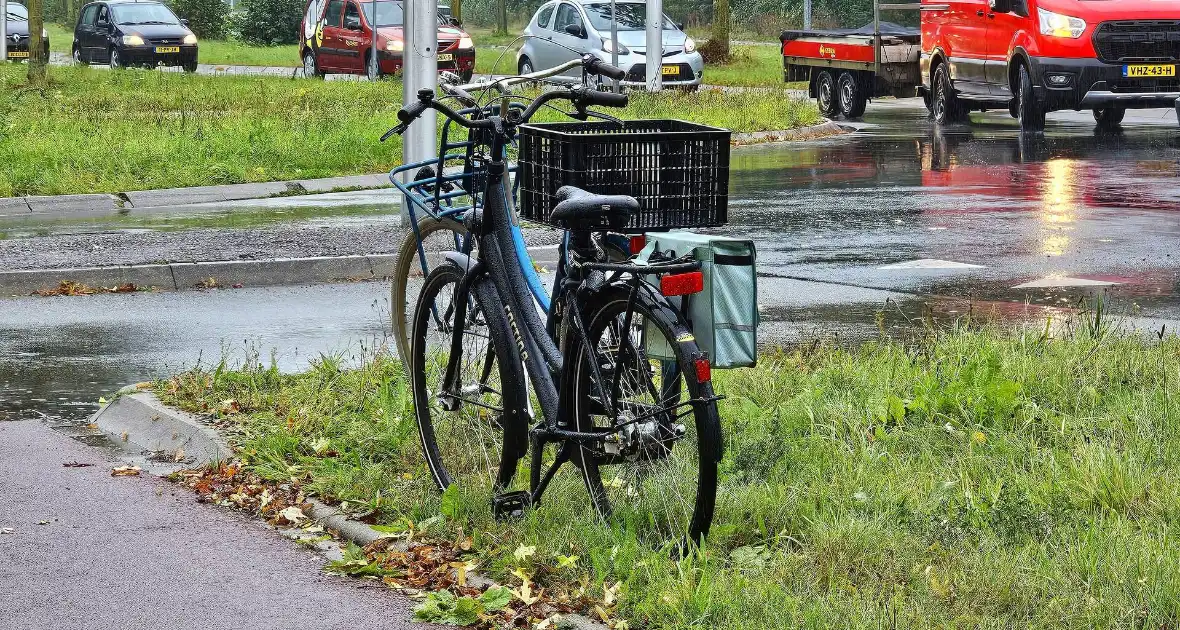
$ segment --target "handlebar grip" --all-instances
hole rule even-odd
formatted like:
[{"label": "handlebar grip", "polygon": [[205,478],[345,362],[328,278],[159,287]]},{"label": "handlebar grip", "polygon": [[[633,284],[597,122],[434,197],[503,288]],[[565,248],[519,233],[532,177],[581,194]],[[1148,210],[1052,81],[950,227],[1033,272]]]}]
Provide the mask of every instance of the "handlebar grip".
[{"label": "handlebar grip", "polygon": [[397,114],[399,120],[404,123],[410,123],[417,119],[425,110],[429,108],[429,103],[419,100],[404,106]]},{"label": "handlebar grip", "polygon": [[598,58],[592,58],[587,61],[586,68],[588,72],[611,79],[620,80],[625,79],[626,72],[622,69],[597,59]]},{"label": "handlebar grip", "polygon": [[592,91],[592,90],[584,93],[578,100],[580,105],[585,106],[597,106],[621,108],[627,106],[628,102],[628,94],[617,94],[609,92]]}]

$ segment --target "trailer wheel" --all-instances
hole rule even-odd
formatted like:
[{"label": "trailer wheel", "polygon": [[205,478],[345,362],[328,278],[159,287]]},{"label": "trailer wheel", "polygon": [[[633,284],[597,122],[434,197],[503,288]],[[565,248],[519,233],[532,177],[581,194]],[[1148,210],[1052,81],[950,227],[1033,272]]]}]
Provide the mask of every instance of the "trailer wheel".
[{"label": "trailer wheel", "polygon": [[818,109],[823,116],[829,119],[835,119],[840,112],[837,97],[837,87],[836,82],[831,72],[827,70],[823,70],[818,75],[816,79],[816,97]]},{"label": "trailer wheel", "polygon": [[850,72],[842,72],[838,80],[838,88],[840,109],[844,116],[849,119],[862,117],[866,109],[868,97],[865,90],[856,76]]},{"label": "trailer wheel", "polygon": [[966,110],[954,91],[947,64],[943,63],[938,65],[934,73],[932,84],[933,95],[932,100],[932,113],[935,123],[941,125],[958,122],[966,117]]}]

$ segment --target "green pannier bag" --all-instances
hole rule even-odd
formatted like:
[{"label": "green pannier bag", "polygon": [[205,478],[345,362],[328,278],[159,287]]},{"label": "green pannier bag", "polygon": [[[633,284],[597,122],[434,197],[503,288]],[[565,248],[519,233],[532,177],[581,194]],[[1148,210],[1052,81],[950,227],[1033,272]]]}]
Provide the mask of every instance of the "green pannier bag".
[{"label": "green pannier bag", "polygon": [[[647,244],[637,258],[645,263],[657,251],[676,257],[690,254],[700,262],[703,275],[703,291],[689,296],[668,298],[675,308],[682,308],[682,300],[687,298],[687,316],[699,347],[708,354],[712,368],[754,367],[756,363],[759,316],[757,300],[756,251],[752,240],[700,234],[686,231],[646,233]],[[656,334],[653,327],[646,335],[645,347],[650,357],[658,359],[670,359],[674,356],[662,335]],[[648,282],[659,288],[659,279],[655,276],[646,276]]]}]

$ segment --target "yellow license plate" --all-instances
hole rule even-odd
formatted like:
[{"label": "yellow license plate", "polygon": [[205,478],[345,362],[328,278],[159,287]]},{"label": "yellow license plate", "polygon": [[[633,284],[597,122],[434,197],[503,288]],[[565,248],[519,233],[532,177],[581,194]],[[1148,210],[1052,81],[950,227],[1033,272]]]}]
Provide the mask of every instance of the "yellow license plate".
[{"label": "yellow license plate", "polygon": [[439,54],[436,59],[440,62],[448,62],[453,61],[453,54]]},{"label": "yellow license plate", "polygon": [[180,53],[180,48],[176,46],[158,46],[154,49],[157,54],[175,53]]},{"label": "yellow license plate", "polygon": [[1176,65],[1126,65],[1123,70],[1123,76],[1129,78],[1137,78],[1172,77],[1176,76]]},{"label": "yellow license plate", "polygon": [[679,70],[678,66],[672,65],[664,65],[661,69],[662,75],[679,75]]},{"label": "yellow license plate", "polygon": [[14,51],[8,53],[8,57],[16,59],[21,58],[29,58],[29,52],[21,51]]}]

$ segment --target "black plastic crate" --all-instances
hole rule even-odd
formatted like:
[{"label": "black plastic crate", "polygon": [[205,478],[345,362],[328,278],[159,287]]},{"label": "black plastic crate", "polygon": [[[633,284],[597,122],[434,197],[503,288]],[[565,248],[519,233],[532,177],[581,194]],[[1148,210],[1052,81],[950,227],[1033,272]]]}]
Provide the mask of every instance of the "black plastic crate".
[{"label": "black plastic crate", "polygon": [[730,145],[731,131],[675,120],[625,120],[622,130],[615,122],[540,123],[521,126],[519,147],[520,215],[527,220],[552,225],[549,218],[555,203],[556,192],[562,185],[572,185],[594,193],[630,195],[639,201],[641,212],[633,217],[624,231],[635,232],[718,226],[727,223]]}]

